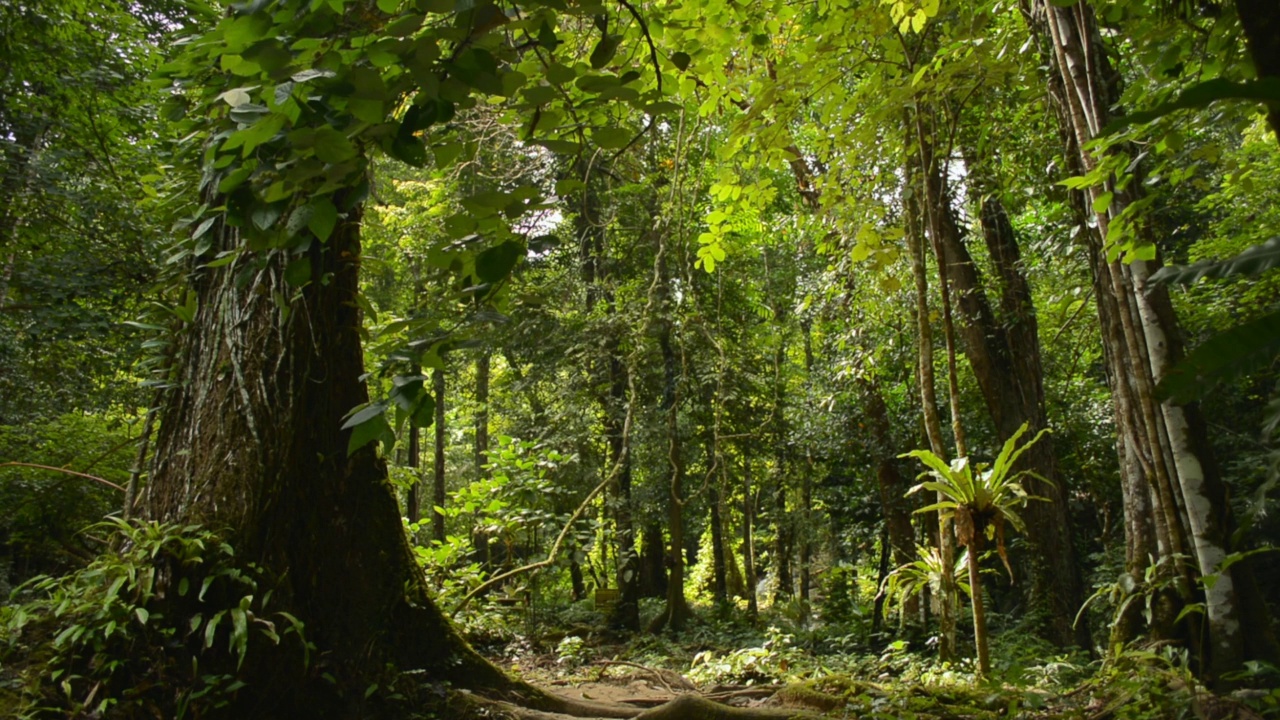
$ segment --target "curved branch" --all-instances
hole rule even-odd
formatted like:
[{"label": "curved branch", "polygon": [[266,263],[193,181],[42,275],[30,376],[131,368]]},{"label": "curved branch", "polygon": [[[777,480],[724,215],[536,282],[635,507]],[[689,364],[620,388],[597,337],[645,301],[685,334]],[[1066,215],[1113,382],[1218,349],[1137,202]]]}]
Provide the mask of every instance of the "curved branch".
[{"label": "curved branch", "polygon": [[0,468],[7,467],[25,467],[41,469],[66,474],[91,480],[121,492],[125,492],[124,488],[103,478],[84,473],[74,471],[63,468],[32,463],[18,462],[6,462],[0,464]]},{"label": "curved branch", "polygon": [[519,574],[548,567],[554,563],[564,542],[574,525],[597,495],[615,480],[621,468],[625,465],[629,451],[628,439],[632,424],[631,404],[629,403],[623,429],[623,449],[608,476],[590,491],[567,521],[553,544],[544,560],[519,567],[491,578],[469,592],[451,612],[451,616],[456,614],[461,610],[475,597],[485,591]]}]

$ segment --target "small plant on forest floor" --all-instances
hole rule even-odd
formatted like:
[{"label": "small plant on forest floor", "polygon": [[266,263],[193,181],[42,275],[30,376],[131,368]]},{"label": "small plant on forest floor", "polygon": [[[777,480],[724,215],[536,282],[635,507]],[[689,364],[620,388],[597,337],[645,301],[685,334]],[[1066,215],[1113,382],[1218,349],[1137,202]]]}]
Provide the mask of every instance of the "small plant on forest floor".
[{"label": "small plant on forest floor", "polygon": [[1030,427],[1025,423],[1008,438],[993,463],[975,465],[965,456],[948,463],[929,450],[915,450],[902,456],[919,459],[928,469],[921,477],[931,476],[933,480],[920,483],[908,491],[908,495],[926,490],[938,493],[939,502],[917,510],[917,513],[936,511],[954,519],[957,542],[967,548],[971,603],[980,675],[989,676],[991,671],[979,563],[983,542],[995,540],[997,552],[1012,576],[1005,548],[1005,523],[1025,533],[1025,526],[1017,511],[1031,500],[1046,500],[1029,494],[1020,482],[1023,477],[1035,477],[1046,483],[1051,482],[1029,470],[1014,470],[1017,460],[1048,431],[1042,430],[1019,448],[1018,441]]},{"label": "small plant on forest floor", "polygon": [[556,650],[557,662],[561,665],[568,667],[576,667],[587,663],[594,653],[581,636],[572,635],[564,638],[558,643]]},{"label": "small plant on forest floor", "polygon": [[271,592],[261,571],[253,566],[237,567],[233,549],[203,528],[110,520],[91,529],[111,535],[118,545],[81,570],[64,577],[36,577],[13,592],[14,603],[0,609],[0,652],[8,663],[19,666],[23,682],[20,716],[55,711],[69,715],[136,714],[198,715],[197,706],[208,708],[226,705],[247,682],[240,670],[256,638],[278,645],[285,636],[296,635],[303,646],[300,662],[308,663],[310,647],[302,636],[302,623],[286,612],[267,612]]},{"label": "small plant on forest floor", "polygon": [[709,649],[699,653],[693,658],[688,676],[696,683],[707,684],[739,683],[747,685],[780,681],[796,675],[810,658],[794,644],[794,637],[771,626],[766,632],[766,638],[761,646],[742,648],[722,654]]}]

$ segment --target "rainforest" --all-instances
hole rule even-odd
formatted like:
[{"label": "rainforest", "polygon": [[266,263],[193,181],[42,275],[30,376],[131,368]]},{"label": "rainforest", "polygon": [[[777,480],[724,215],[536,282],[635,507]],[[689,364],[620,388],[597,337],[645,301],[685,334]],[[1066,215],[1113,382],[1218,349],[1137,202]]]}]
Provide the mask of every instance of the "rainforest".
[{"label": "rainforest", "polygon": [[1280,507],[1280,7],[1270,0],[8,0],[0,4],[0,716],[20,718],[636,718],[640,720],[1280,718]]}]

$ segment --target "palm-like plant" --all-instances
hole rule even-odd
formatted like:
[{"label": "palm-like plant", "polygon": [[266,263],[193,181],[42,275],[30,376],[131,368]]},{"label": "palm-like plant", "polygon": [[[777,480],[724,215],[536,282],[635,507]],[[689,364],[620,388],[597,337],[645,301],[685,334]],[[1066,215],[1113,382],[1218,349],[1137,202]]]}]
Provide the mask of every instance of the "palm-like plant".
[{"label": "palm-like plant", "polygon": [[[921,596],[927,588],[933,596],[935,610],[944,590],[943,586],[944,568],[941,554],[936,547],[917,545],[916,559],[895,569],[886,576],[879,589],[886,599],[884,614],[887,618],[895,604],[901,606],[910,598]],[[953,576],[957,578],[950,591],[954,593],[957,589],[969,596],[971,587],[967,582],[958,579],[966,566],[967,552],[954,562]]]},{"label": "palm-like plant", "polygon": [[926,490],[936,491],[944,499],[916,512],[938,511],[954,518],[957,541],[967,548],[969,572],[979,670],[983,676],[989,675],[990,665],[978,563],[979,554],[985,540],[996,540],[998,554],[1012,577],[1004,542],[1005,523],[1025,532],[1025,525],[1016,511],[1032,499],[1043,500],[1028,493],[1021,483],[1022,477],[1031,476],[1050,482],[1028,470],[1013,470],[1018,458],[1048,431],[1043,429],[1031,440],[1019,447],[1017,442],[1029,429],[1025,423],[1005,443],[994,463],[973,465],[967,457],[958,458],[948,463],[929,450],[915,450],[903,456],[917,458],[929,469],[920,476],[934,478],[912,487],[908,494]]}]

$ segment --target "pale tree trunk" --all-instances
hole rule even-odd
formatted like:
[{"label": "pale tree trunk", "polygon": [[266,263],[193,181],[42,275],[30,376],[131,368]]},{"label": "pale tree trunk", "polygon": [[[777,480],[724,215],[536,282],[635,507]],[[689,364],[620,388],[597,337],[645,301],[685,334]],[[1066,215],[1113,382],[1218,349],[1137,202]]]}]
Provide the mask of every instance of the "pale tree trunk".
[{"label": "pale tree trunk", "polygon": [[[1110,288],[1119,303],[1121,324],[1130,354],[1130,368],[1150,443],[1150,456],[1158,475],[1161,468],[1178,491],[1173,497],[1161,496],[1165,512],[1181,502],[1190,531],[1190,540],[1200,575],[1205,579],[1205,602],[1210,644],[1207,672],[1215,679],[1240,666],[1244,659],[1244,640],[1234,574],[1243,570],[1224,571],[1219,568],[1227,553],[1227,511],[1202,459],[1204,441],[1193,437],[1185,409],[1170,402],[1156,403],[1153,386],[1171,368],[1175,325],[1163,292],[1146,293],[1147,263],[1139,261],[1126,268],[1115,262],[1109,264]],[[1062,80],[1064,109],[1083,168],[1090,171],[1097,165],[1094,156],[1082,150],[1111,117],[1110,108],[1115,98],[1113,72],[1102,48],[1095,18],[1089,6],[1079,3],[1067,9],[1042,4],[1058,70]],[[1107,237],[1112,219],[1121,212],[1130,198],[1109,183],[1107,187],[1091,187],[1091,197],[1096,203],[1104,192],[1111,191],[1114,198],[1104,210],[1096,213],[1101,236]],[[1170,536],[1177,535],[1179,528],[1169,527]]]},{"label": "pale tree trunk", "polygon": [[756,504],[754,490],[752,486],[752,465],[750,457],[744,451],[743,456],[744,483],[743,504],[743,561],[745,590],[748,603],[748,616],[753,621],[758,617],[757,578],[755,566],[755,555],[753,531]]},{"label": "pale tree trunk", "polygon": [[434,413],[433,492],[434,507],[432,511],[433,525],[433,538],[443,544],[446,538],[445,516],[443,510],[446,505],[446,430],[445,425],[446,405],[446,379],[443,369],[434,369],[432,373],[433,389],[435,402]]},{"label": "pale tree trunk", "polygon": [[[419,428],[410,423],[407,428],[408,435],[407,450],[407,465],[413,474],[413,481],[408,490],[406,501],[406,519],[411,524],[417,523],[420,516],[420,498],[422,478],[420,470],[420,457],[421,453]],[[420,374],[421,368],[415,366],[412,370],[413,374]]]},{"label": "pale tree trunk", "polygon": [[[906,240],[916,291],[916,314],[918,334],[918,373],[924,424],[931,451],[939,457],[948,457],[937,408],[937,400],[934,373],[934,354],[928,302],[928,282],[925,261],[924,245],[926,241],[920,221],[920,202],[917,195],[920,191],[915,180],[919,178],[918,165],[913,160],[908,167],[908,180],[904,194],[906,225]],[[955,561],[955,543],[951,523],[938,512],[938,545],[942,566],[942,590],[937,599],[939,627],[939,657],[945,661],[954,660],[956,650],[956,621],[954,565]]]}]

